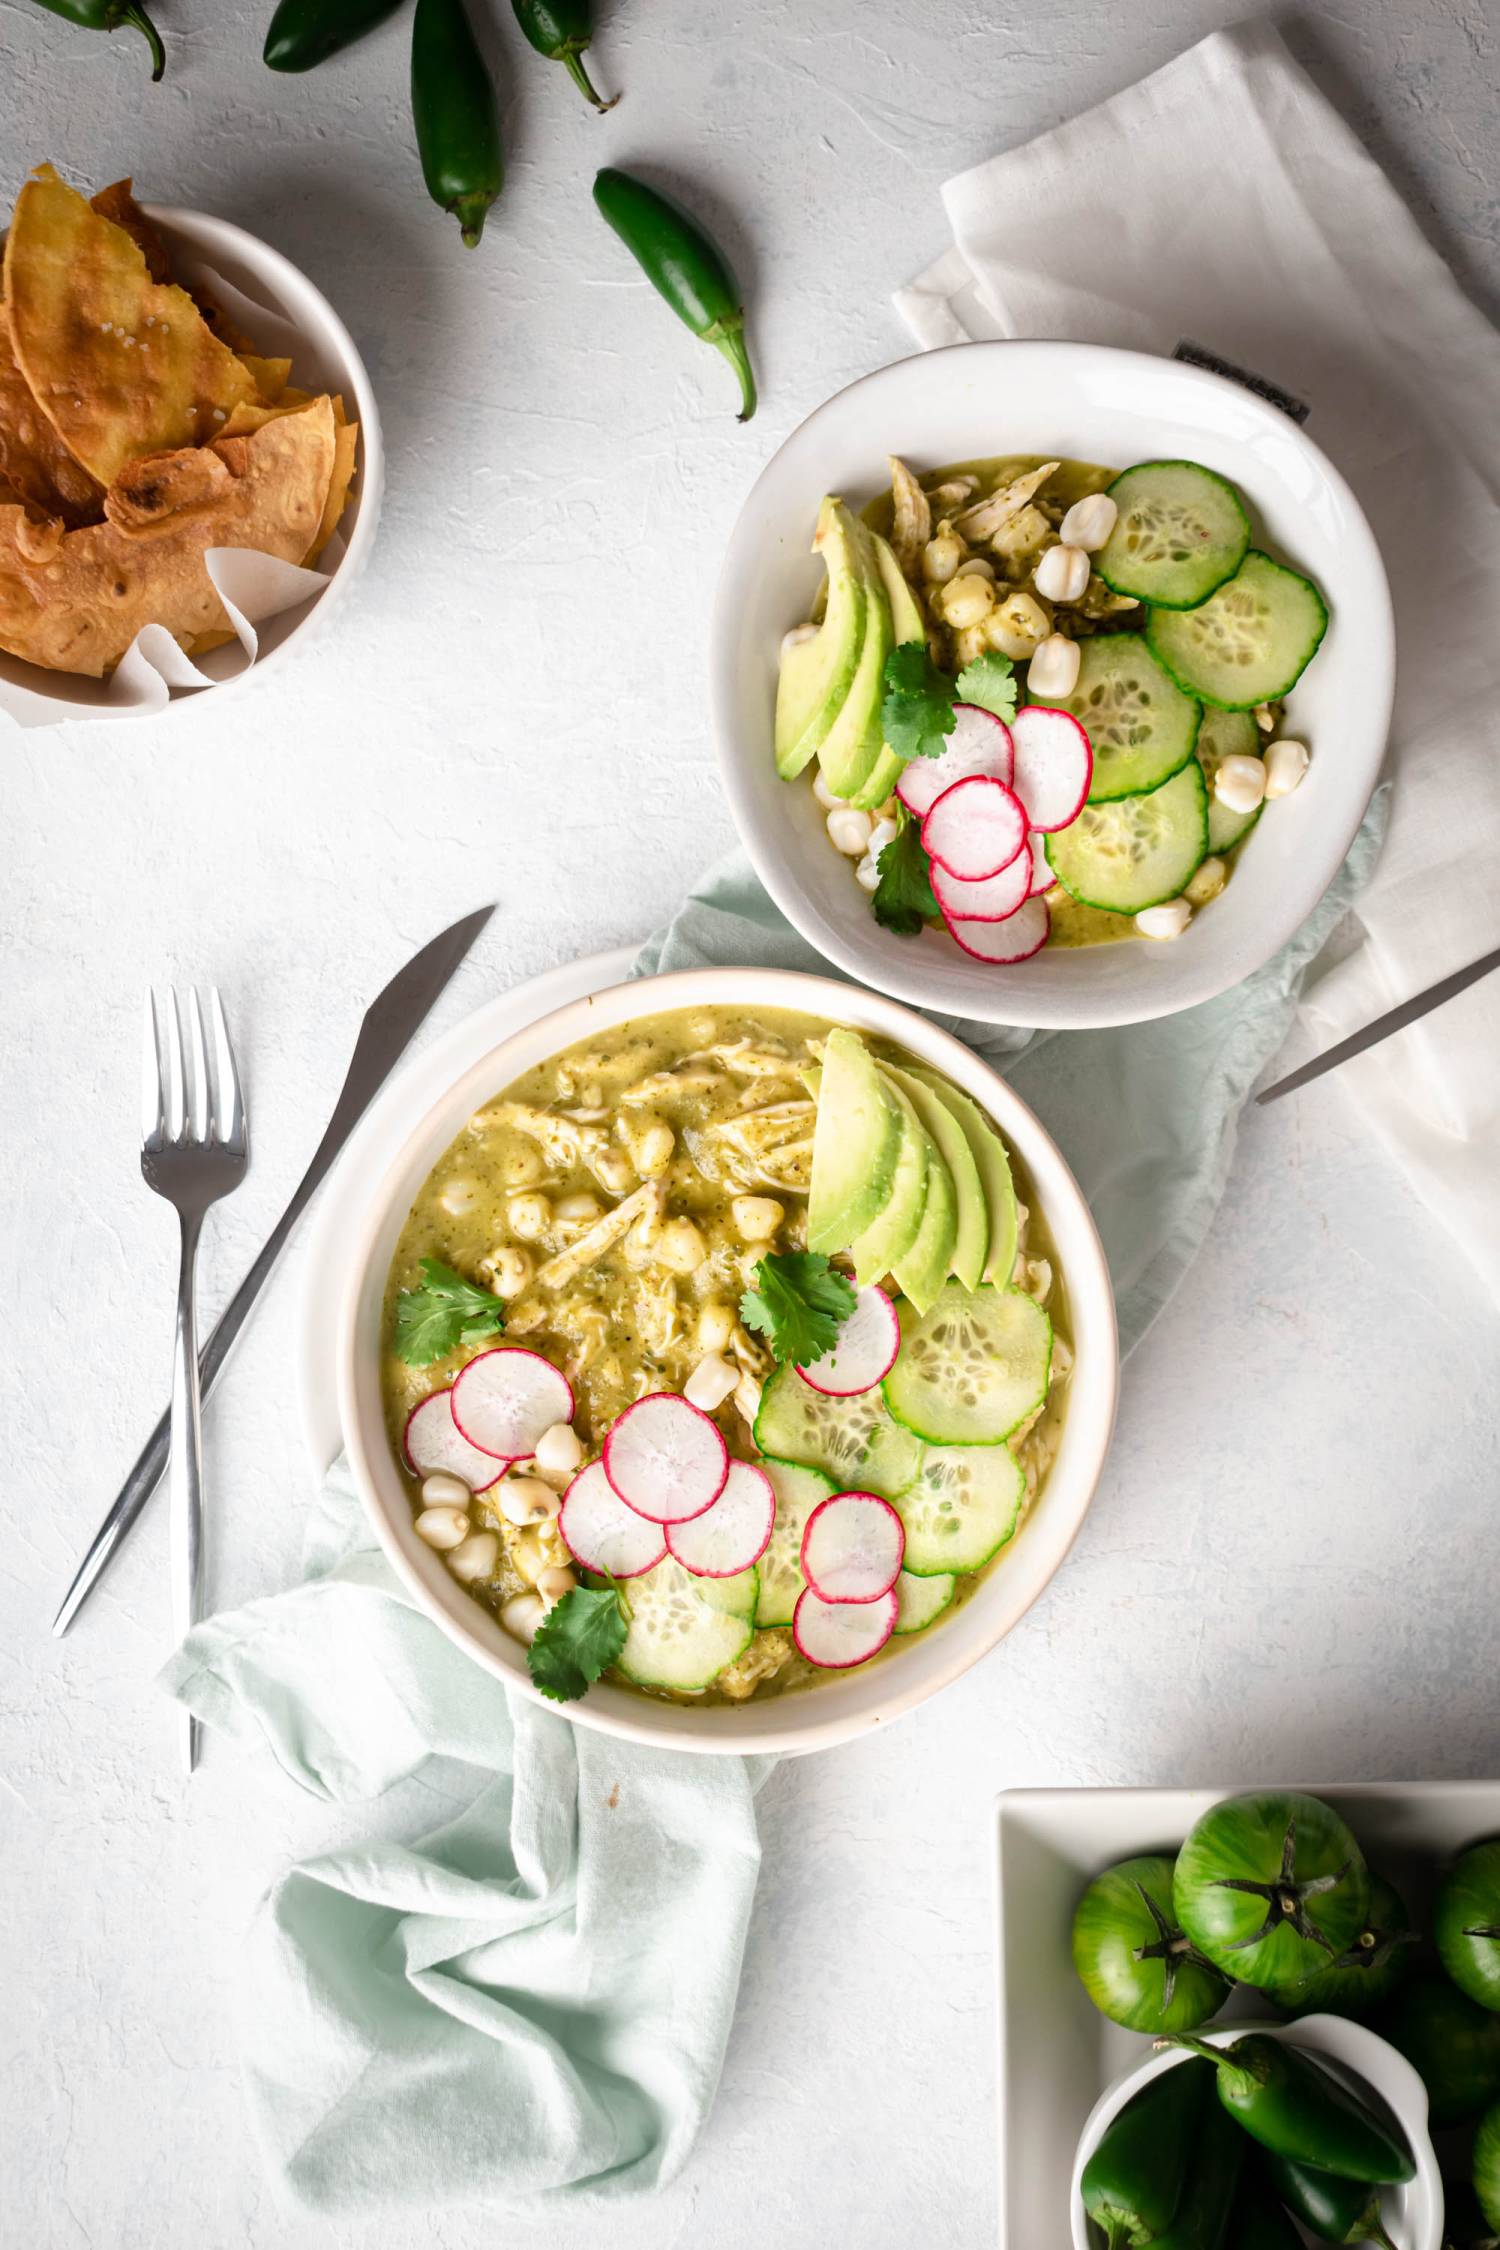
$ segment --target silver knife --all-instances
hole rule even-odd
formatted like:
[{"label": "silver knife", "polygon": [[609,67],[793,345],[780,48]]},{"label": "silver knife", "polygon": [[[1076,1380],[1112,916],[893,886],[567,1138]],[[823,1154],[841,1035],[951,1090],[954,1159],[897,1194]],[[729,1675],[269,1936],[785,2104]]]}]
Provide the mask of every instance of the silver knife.
[{"label": "silver knife", "polygon": [[[206,1398],[297,1221],[368,1106],[495,909],[492,904],[469,914],[428,943],[395,975],[366,1011],[346,1077],[328,1126],[297,1189],[236,1294],[202,1348],[199,1365],[202,1396]],[[169,1415],[163,1414],[82,1560],[52,1625],[55,1636],[64,1634],[107,1567],[163,1474],[169,1450]]]},{"label": "silver knife", "polygon": [[1282,1098],[1379,1043],[1434,1010],[1500,966],[1499,947],[1418,994],[1397,1005],[1255,1097],[1259,1107]]}]

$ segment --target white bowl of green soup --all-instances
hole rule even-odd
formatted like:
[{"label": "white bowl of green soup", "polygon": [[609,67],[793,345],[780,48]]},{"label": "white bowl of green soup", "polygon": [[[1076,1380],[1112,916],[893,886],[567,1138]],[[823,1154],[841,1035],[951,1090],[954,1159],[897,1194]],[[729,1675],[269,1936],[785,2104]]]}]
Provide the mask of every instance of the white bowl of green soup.
[{"label": "white bowl of green soup", "polygon": [[373,1196],[344,1290],[338,1340],[340,1422],[357,1485],[387,1555],[425,1612],[487,1671],[589,1726],[690,1751],[798,1751],[846,1740],[915,1706],[982,1658],[1039,1596],[1074,1540],[1101,1473],[1115,1412],[1118,1349],[1108,1271],[1089,1210],[1051,1138],[1003,1081],[950,1035],[887,999],[821,977],[724,968],[626,983],[546,1015],[444,1086]]},{"label": "white bowl of green soup", "polygon": [[789,920],[831,963],[901,999],[957,1016],[1025,1025],[1078,1027],[1148,1020],[1215,997],[1261,967],[1311,913],[1348,852],[1381,768],[1393,695],[1393,627],[1386,578],[1370,529],[1349,486],[1289,413],[1238,383],[1177,361],[1076,343],[1005,341],[943,349],[887,367],[835,395],[792,434],[751,489],[728,545],[716,603],[711,678],[719,758],[735,819],[763,883]]}]

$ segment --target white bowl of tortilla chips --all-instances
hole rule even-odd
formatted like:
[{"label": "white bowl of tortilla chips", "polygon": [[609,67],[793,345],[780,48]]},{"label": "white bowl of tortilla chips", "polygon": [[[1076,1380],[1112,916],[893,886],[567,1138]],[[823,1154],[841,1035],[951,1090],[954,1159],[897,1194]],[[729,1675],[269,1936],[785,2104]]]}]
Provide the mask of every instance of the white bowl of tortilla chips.
[{"label": "white bowl of tortilla chips", "polygon": [[319,291],[281,255],[230,223],[186,210],[134,204],[126,181],[88,202],[44,165],[23,186],[6,239],[0,327],[0,709],[25,726],[185,709],[206,690],[238,684],[315,630],[357,575],[373,539],[382,481],[378,417],[367,373],[347,330]]}]

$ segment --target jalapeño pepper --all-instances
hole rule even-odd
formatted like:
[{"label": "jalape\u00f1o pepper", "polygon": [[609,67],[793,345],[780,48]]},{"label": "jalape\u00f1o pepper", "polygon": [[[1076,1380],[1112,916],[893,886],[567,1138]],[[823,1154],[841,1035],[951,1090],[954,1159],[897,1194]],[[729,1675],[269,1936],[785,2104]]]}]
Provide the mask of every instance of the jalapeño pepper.
[{"label": "jalape\u00f1o pepper", "polygon": [[1105,2250],[1144,2250],[1162,2235],[1178,2210],[1205,2110],[1213,2097],[1212,2072],[1197,2059],[1159,2074],[1111,2121],[1083,2170],[1079,2187],[1086,2212],[1104,2237]]},{"label": "jalape\u00f1o pepper", "polygon": [[620,170],[605,168],[596,177],[594,197],[600,212],[638,261],[653,286],[697,337],[712,344],[734,367],[741,387],[741,423],[750,419],[756,408],[755,382],[744,338],[744,311],[737,284],[720,252],[697,222],[656,190]]},{"label": "jalape\u00f1o pepper", "polygon": [[1286,2042],[1262,2033],[1250,2033],[1221,2048],[1184,2035],[1165,2041],[1216,2061],[1218,2097],[1226,2112],[1271,2153],[1371,2184],[1405,2182],[1415,2175],[1410,2153],[1381,2123],[1374,2113],[1308,2056]]},{"label": "jalape\u00f1o pepper", "polygon": [[563,63],[575,85],[600,113],[610,110],[620,98],[618,94],[605,102],[593,86],[581,58],[593,35],[589,0],[512,0],[515,16],[528,42],[544,57]]},{"label": "jalape\u00f1o pepper", "polygon": [[158,31],[140,0],[38,0],[38,4],[65,20],[83,28],[112,33],[124,25],[139,30],[146,39],[152,58],[152,83],[161,81],[165,66],[165,51]]},{"label": "jalape\u00f1o pepper", "polygon": [[1336,2245],[1376,2244],[1384,2250],[1395,2249],[1381,2222],[1379,2190],[1368,2182],[1350,2179],[1275,2155],[1266,2159],[1268,2175],[1277,2194],[1303,2224],[1322,2241]]},{"label": "jalape\u00f1o pepper", "polygon": [[401,0],[279,0],[264,42],[263,59],[270,68],[287,73],[306,72],[365,35],[394,13]]},{"label": "jalape\u00f1o pepper", "polygon": [[411,69],[412,110],[425,183],[434,202],[457,217],[466,247],[478,245],[488,210],[503,186],[503,164],[495,90],[461,0],[417,0],[413,25]]},{"label": "jalape\u00f1o pepper", "polygon": [[1302,2250],[1301,2237],[1273,2191],[1259,2162],[1252,2160],[1245,2165],[1223,2250]]},{"label": "jalape\u00f1o pepper", "polygon": [[1190,2172],[1178,2210],[1166,2230],[1156,2238],[1151,2250],[1224,2250],[1247,2149],[1246,2137],[1220,2104],[1211,2100],[1205,2106]]}]

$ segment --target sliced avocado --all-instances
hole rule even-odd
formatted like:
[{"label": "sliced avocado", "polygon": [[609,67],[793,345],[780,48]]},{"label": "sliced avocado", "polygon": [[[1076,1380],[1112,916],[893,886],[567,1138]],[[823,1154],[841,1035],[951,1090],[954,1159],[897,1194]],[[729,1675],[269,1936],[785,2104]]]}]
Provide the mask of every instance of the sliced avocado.
[{"label": "sliced avocado", "polygon": [[850,1245],[856,1276],[862,1284],[879,1282],[913,1246],[918,1234],[925,1205],[930,1158],[936,1158],[930,1140],[908,1096],[893,1084],[891,1089],[902,1115],[903,1130],[888,1202],[868,1228]]},{"label": "sliced avocado", "polygon": [[1000,1136],[973,1099],[924,1066],[913,1064],[911,1074],[921,1079],[957,1120],[966,1137],[975,1162],[988,1211],[989,1241],[983,1272],[984,1281],[1008,1286],[1016,1259],[1018,1232],[1016,1198],[1007,1154]]},{"label": "sliced avocado", "polygon": [[817,751],[845,701],[862,649],[867,598],[863,561],[849,535],[855,519],[837,498],[823,499],[812,549],[823,558],[829,582],[825,615],[815,635],[783,651],[778,681],[775,723],[775,753],[778,775],[787,780],[801,772]]},{"label": "sliced avocado", "polygon": [[[914,639],[926,644],[927,630],[919,604],[886,540],[872,533],[881,580],[891,609],[893,647]],[[905,764],[884,742],[872,775],[851,801],[862,808],[874,809],[892,795]]]},{"label": "sliced avocado", "polygon": [[909,1299],[919,1315],[926,1312],[948,1280],[957,1233],[957,1199],[952,1177],[934,1144],[929,1156],[927,1194],[918,1235],[911,1248],[892,1270],[901,1292]]},{"label": "sliced avocado", "polygon": [[839,1027],[829,1034],[823,1053],[808,1209],[808,1246],[824,1254],[845,1249],[874,1221],[889,1199],[903,1128],[902,1112],[858,1034]]},{"label": "sliced avocado", "polygon": [[857,518],[850,517],[848,537],[859,558],[859,569],[866,591],[864,626],[858,661],[845,698],[819,746],[820,771],[827,788],[835,795],[848,800],[862,790],[874,772],[884,748],[881,714],[886,660],[893,645],[890,605],[880,573],[873,536]]},{"label": "sliced avocado", "polygon": [[963,1129],[933,1088],[916,1075],[892,1064],[881,1064],[884,1074],[911,1102],[952,1177],[956,1198],[956,1234],[948,1272],[968,1291],[977,1286],[986,1261],[989,1238],[989,1219],[977,1164]]}]

